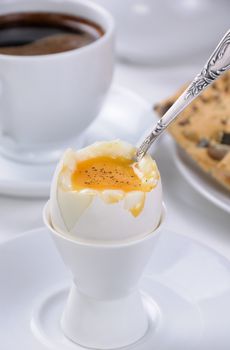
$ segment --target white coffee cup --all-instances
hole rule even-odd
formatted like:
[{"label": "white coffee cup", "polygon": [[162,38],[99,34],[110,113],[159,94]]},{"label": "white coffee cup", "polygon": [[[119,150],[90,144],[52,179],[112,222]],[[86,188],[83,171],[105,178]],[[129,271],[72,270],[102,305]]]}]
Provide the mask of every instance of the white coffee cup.
[{"label": "white coffee cup", "polygon": [[51,12],[75,15],[91,21],[99,25],[104,30],[104,35],[92,43],[81,48],[55,54],[26,56],[17,56],[0,54],[0,152],[5,155],[16,160],[35,162],[39,162],[55,160],[61,150],[74,142],[79,134],[94,120],[98,113],[111,83],[113,68],[113,48],[114,26],[113,19],[103,8],[86,0],[67,0],[63,1],[49,0],[21,1],[1,4],[0,15],[5,14],[23,12]]}]

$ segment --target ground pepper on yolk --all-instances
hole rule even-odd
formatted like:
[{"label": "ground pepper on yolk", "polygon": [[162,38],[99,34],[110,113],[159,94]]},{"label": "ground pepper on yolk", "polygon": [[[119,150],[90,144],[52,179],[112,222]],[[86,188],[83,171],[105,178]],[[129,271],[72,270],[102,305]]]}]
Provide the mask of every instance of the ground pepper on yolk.
[{"label": "ground pepper on yolk", "polygon": [[140,180],[134,171],[132,167],[133,161],[129,159],[123,158],[114,158],[102,156],[101,157],[93,158],[82,161],[77,163],[77,166],[71,177],[72,184],[73,190],[79,190],[87,188],[97,190],[105,190],[109,189],[116,190],[123,190],[124,192],[135,191],[143,191],[143,186]]}]

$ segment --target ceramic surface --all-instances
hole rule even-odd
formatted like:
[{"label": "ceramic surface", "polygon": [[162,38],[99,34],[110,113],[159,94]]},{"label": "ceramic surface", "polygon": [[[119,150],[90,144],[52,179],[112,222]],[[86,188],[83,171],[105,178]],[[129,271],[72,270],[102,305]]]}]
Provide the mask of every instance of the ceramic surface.
[{"label": "ceramic surface", "polygon": [[[190,239],[169,231],[165,230],[160,237],[157,247],[140,284],[144,305],[147,311],[150,323],[149,329],[143,338],[133,345],[125,348],[132,350],[147,350],[151,349],[166,350],[228,350],[230,342],[229,324],[230,320],[230,262],[212,250]],[[23,349],[43,350],[47,349],[64,350],[70,349],[82,350],[84,349],[65,338],[61,331],[59,322],[70,284],[70,277],[56,250],[50,237],[45,229],[32,231],[0,245],[0,278],[1,282],[0,299],[0,332],[1,346],[4,350]]]}]

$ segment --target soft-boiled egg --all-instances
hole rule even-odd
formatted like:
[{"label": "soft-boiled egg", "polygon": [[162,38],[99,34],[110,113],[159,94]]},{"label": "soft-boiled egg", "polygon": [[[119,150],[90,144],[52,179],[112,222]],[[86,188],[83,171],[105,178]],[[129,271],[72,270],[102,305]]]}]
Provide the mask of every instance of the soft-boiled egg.
[{"label": "soft-boiled egg", "polygon": [[117,140],[107,142],[98,142],[80,150],[76,151],[69,149],[65,152],[57,167],[51,184],[50,207],[51,223],[58,232],[72,236],[79,240],[112,242],[136,238],[152,232],[159,224],[162,211],[162,191],[160,175],[156,164],[150,155],[146,155],[138,162],[133,161],[137,149],[124,141]]}]

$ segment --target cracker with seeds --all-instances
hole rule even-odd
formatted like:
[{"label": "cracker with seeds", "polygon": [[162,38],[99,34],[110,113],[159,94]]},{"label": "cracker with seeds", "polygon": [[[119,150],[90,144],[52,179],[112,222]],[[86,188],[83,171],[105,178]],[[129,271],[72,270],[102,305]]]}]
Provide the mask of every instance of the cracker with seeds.
[{"label": "cracker with seeds", "polygon": [[[218,80],[214,83],[186,108],[177,119],[168,129],[177,142],[186,152],[199,166],[203,170],[210,175],[226,188],[230,191],[230,72],[227,72]],[[184,89],[184,88],[171,97],[154,106],[155,111],[161,116],[168,110]]]}]

